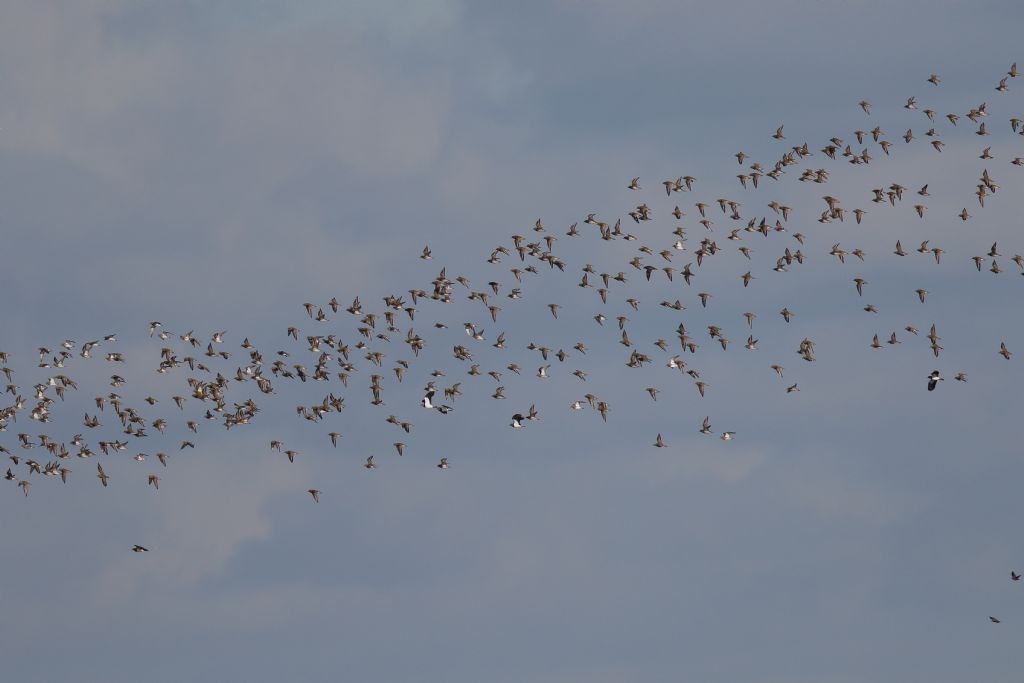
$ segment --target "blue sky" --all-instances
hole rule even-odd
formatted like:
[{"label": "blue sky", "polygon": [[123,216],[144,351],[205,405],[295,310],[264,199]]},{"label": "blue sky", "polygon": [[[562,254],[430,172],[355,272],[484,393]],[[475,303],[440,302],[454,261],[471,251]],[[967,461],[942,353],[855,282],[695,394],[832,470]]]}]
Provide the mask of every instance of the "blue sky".
[{"label": "blue sky", "polygon": [[[93,462],[74,460],[68,485],[35,479],[29,496],[4,486],[0,652],[12,681],[338,680],[556,683],[675,680],[760,682],[1017,680],[1024,601],[1008,572],[1024,568],[1016,511],[1022,467],[1015,428],[1020,356],[998,357],[999,342],[1024,355],[1015,254],[1024,252],[1017,227],[1024,143],[1006,122],[1024,111],[1019,78],[1002,94],[993,88],[1015,59],[1024,12],[1012,2],[526,2],[9,2],[0,12],[0,181],[4,349],[25,395],[44,377],[34,350],[117,332],[130,401],[184,392],[184,374],[156,375],[160,344],[146,334],[151,319],[175,333],[227,331],[231,373],[246,335],[271,359],[292,324],[314,333],[301,303],[361,300],[379,312],[381,296],[427,285],[443,265],[481,291],[493,277],[511,288],[511,256],[493,267],[486,255],[543,219],[568,267],[523,280],[524,300],[501,299],[497,325],[459,284],[452,306],[421,303],[414,327],[431,341],[401,386],[389,384],[382,409],[367,405],[369,368],[356,373],[335,426],[344,435],[338,450],[292,410],[340,389],[283,382],[253,424],[227,432],[204,422],[194,451],[174,452],[157,492],[145,485],[153,464],[110,456],[111,487],[95,482]],[[689,259],[703,232],[692,204],[709,202],[722,254],[705,264],[691,288],[628,267],[638,245],[670,246],[673,203],[685,207]],[[491,378],[469,378],[450,355],[465,320],[509,337],[509,351],[473,346],[483,370],[518,361],[523,377],[503,376],[509,401],[490,401]],[[745,216],[765,215],[771,198],[795,208],[785,235],[743,237],[756,257],[748,263],[736,250],[716,198],[735,198]],[[113,370],[94,358],[67,369],[83,388],[44,430],[66,442]],[[896,144],[865,167],[827,161],[818,150],[831,137],[876,125]],[[755,191],[738,187],[737,150],[765,163],[805,139],[816,154]],[[971,122],[933,124],[948,147],[939,155],[926,145],[924,116],[902,108],[910,95],[942,114],[988,103],[990,138],[976,138]],[[668,371],[654,339],[670,340],[681,321],[702,348],[688,360],[711,386],[702,400],[688,378]],[[436,366],[465,391],[448,417],[418,408],[419,390]],[[589,212],[630,225],[636,243],[563,235]],[[870,203],[871,189],[894,183],[931,189],[925,221],[912,213],[917,194],[892,208]],[[591,348],[538,381],[529,342],[568,349],[581,338]],[[629,276],[602,309],[594,292],[576,287],[583,263]],[[869,210],[863,225],[816,222],[824,193]],[[629,315],[629,334],[656,362],[640,371],[626,368],[613,316]],[[807,234],[807,263],[781,275],[770,268],[797,230]],[[588,390],[610,402],[609,423],[567,405]],[[970,259],[997,240],[1004,274],[977,273]],[[698,178],[694,192],[664,197],[660,181],[688,173]],[[972,194],[983,167],[1001,186],[981,210]],[[625,214],[642,200],[656,213],[653,225],[634,226]],[[757,352],[743,350],[745,310],[756,311]],[[796,182],[800,169],[833,168],[827,186]],[[514,432],[507,421],[535,402],[541,420]],[[703,416],[738,437],[729,443],[698,433]],[[351,317],[340,315],[325,328],[356,343]],[[868,255],[839,264],[827,253],[834,242]],[[941,265],[913,251],[926,238],[946,251]],[[266,446],[274,437],[301,451],[293,465]],[[25,417],[0,437],[12,451],[21,429],[43,430]],[[935,360],[922,336],[935,323],[945,350]],[[804,336],[817,342],[815,364],[793,354]],[[382,420],[391,412],[417,425],[407,437]],[[705,332],[721,325],[734,343],[723,353]],[[896,330],[903,344],[874,351],[869,342]],[[931,395],[924,378],[936,366],[949,378]],[[147,449],[176,448],[182,429]],[[656,305],[678,297],[688,309],[678,314]],[[400,460],[390,444],[401,438],[411,446]],[[864,297],[855,295],[853,277],[869,280]],[[785,305],[797,313],[788,326],[776,313]],[[699,290],[715,294],[706,310],[696,301]],[[758,278],[745,290],[738,278],[747,269]],[[893,257],[896,238],[912,254]],[[585,366],[586,385],[568,374]],[[769,137],[783,123],[787,142]],[[991,143],[995,160],[976,158]],[[359,467],[373,453],[378,470]]]}]

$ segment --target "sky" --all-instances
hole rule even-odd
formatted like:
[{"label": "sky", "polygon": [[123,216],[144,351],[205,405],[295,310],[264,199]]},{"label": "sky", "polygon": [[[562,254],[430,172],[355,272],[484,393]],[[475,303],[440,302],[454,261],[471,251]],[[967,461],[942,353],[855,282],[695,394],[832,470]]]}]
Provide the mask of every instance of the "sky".
[{"label": "sky", "polygon": [[[361,300],[378,312],[382,296],[428,285],[443,266],[480,290],[500,278],[498,323],[457,284],[452,306],[421,302],[414,328],[431,342],[399,387],[386,362],[386,407],[368,406],[368,368],[354,375],[343,412],[328,419],[343,436],[336,450],[292,409],[343,389],[282,382],[252,424],[230,430],[202,423],[195,451],[173,451],[168,468],[111,455],[109,488],[96,482],[92,462],[72,460],[69,483],[34,478],[30,496],[3,482],[0,647],[6,676],[18,681],[477,681],[549,683],[688,680],[763,683],[1018,680],[1024,596],[1008,574],[1024,567],[1017,508],[1023,469],[1015,426],[1024,335],[1014,254],[1024,252],[1017,225],[1024,170],[1008,164],[1024,147],[1006,121],[1024,112],[1023,78],[993,90],[1015,59],[1024,13],[1017,2],[669,2],[270,1],[8,1],[0,11],[0,287],[4,291],[1,346],[26,397],[47,372],[36,367],[36,348],[116,334],[131,400],[185,392],[184,374],[157,375],[161,343],[147,334],[151,320],[177,335],[227,330],[225,349],[251,338],[270,363],[292,325],[314,333],[302,303]],[[690,288],[628,267],[638,245],[671,246],[672,205],[684,206],[688,261],[703,234],[693,202],[707,201],[720,247]],[[113,370],[100,359],[68,364],[81,388],[51,425],[10,424],[0,442],[14,451],[22,428],[69,440]],[[486,256],[542,219],[568,268],[512,280],[513,253],[495,267]],[[509,351],[471,345],[484,371],[517,360],[524,374],[503,376],[508,401],[490,401],[493,379],[468,377],[451,355],[465,320],[509,338]],[[735,198],[745,216],[771,215],[765,204],[776,198],[795,209],[783,235],[749,236],[754,262],[737,253],[715,198]],[[818,150],[831,137],[878,125],[896,146],[864,167],[828,162]],[[755,191],[738,186],[736,151],[767,164],[805,139],[815,154]],[[688,360],[710,386],[704,399],[651,343],[682,322],[702,348]],[[948,146],[940,155],[927,146],[922,108],[963,113],[987,101],[990,138],[975,138],[970,121],[932,123]],[[438,386],[463,381],[463,396],[447,416],[417,406],[429,367],[447,369]],[[528,343],[567,349],[583,338],[589,348],[538,381]],[[870,203],[872,187],[931,187],[926,220],[913,214],[916,194],[892,208]],[[578,283],[583,264],[629,277],[604,306]],[[864,223],[818,223],[824,193],[868,210]],[[775,274],[770,267],[797,230],[806,234],[806,263]],[[629,335],[655,363],[629,370],[614,316],[629,315]],[[591,211],[640,237],[604,243],[583,220]],[[977,273],[970,259],[998,240],[1004,274]],[[610,402],[609,420],[567,407],[588,390]],[[972,193],[984,167],[1001,187],[981,209]],[[317,330],[357,341],[351,317],[342,313]],[[664,197],[662,179],[695,175],[695,191]],[[757,352],[745,351],[743,310],[756,311]],[[801,169],[833,168],[828,185],[795,182]],[[642,200],[652,206],[654,225],[634,225],[626,214]],[[515,431],[507,423],[533,402],[541,419]],[[924,239],[946,250],[941,265],[913,251]],[[703,417],[737,437],[728,442],[698,433]],[[833,243],[867,252],[840,265],[829,253]],[[922,337],[936,323],[944,350],[936,360]],[[276,438],[301,452],[293,464],[266,446]],[[704,330],[721,324],[733,342],[724,353]],[[804,336],[817,342],[814,364],[793,354]],[[383,422],[388,413],[416,423],[410,436]],[[936,367],[948,378],[930,395],[924,379]],[[871,350],[896,329],[902,345]],[[677,313],[656,305],[679,298],[687,310]],[[162,475],[159,492],[145,485],[150,471]],[[176,448],[176,436],[145,448]],[[1021,356],[998,357],[1000,341]],[[586,385],[568,372],[586,366]],[[891,255],[896,238],[911,255]],[[695,293],[715,294],[705,310]],[[869,281],[858,298],[851,279]],[[521,285],[521,302],[502,296]],[[976,158],[991,143],[995,160]],[[564,236],[575,221],[584,237]],[[390,444],[410,443],[400,459]]]}]

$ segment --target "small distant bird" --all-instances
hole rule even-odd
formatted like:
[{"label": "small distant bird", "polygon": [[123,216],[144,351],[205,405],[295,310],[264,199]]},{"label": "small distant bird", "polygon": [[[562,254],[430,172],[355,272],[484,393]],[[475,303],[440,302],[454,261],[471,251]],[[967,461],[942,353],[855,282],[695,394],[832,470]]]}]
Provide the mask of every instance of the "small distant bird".
[{"label": "small distant bird", "polygon": [[726,431],[727,432],[723,432],[721,436],[721,440],[728,441],[733,439],[736,432],[732,432]]},{"label": "small distant bird", "polygon": [[704,419],[700,432],[704,434],[712,434],[711,426],[708,415]]},{"label": "small distant bird", "polygon": [[149,552],[148,548],[147,548],[137,544],[132,547],[132,552],[139,553],[145,552]]},{"label": "small distant bird", "polygon": [[939,381],[944,381],[944,378],[942,378],[938,370],[933,370],[928,376],[928,382],[927,387],[928,391],[933,391],[936,387]]},{"label": "small distant bird", "polygon": [[420,258],[424,260],[428,260],[432,258],[432,253],[429,246],[425,246],[420,257]]},{"label": "small distant bird", "polygon": [[440,459],[440,461],[436,466],[437,468],[442,469],[447,469],[449,468],[448,459],[445,457]]},{"label": "small distant bird", "polygon": [[308,492],[316,503],[319,503],[320,497],[320,489],[309,489]]},{"label": "small distant bird", "polygon": [[993,623],[997,624],[1001,623],[1001,620],[995,617],[991,616],[989,616],[989,620]]}]

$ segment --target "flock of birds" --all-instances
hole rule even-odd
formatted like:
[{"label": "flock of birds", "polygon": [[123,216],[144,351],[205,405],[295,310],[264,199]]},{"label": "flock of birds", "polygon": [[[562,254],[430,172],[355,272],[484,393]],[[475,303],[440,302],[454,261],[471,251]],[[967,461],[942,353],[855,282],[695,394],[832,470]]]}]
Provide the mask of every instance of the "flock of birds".
[{"label": "flock of birds", "polygon": [[[298,419],[320,426],[346,408],[346,391],[361,373],[370,375],[364,396],[383,417],[384,396],[410,375],[422,392],[400,403],[404,418],[390,413],[384,420],[402,436],[389,447],[402,457],[414,427],[407,414],[422,409],[454,419],[465,381],[476,399],[507,400],[505,379],[529,373],[541,382],[550,378],[556,361],[583,385],[601,367],[584,368],[588,346],[582,338],[563,349],[536,343],[514,344],[504,332],[491,336],[485,328],[500,325],[504,306],[533,306],[534,315],[556,322],[564,305],[531,297],[543,273],[579,267],[578,288],[594,291],[594,332],[622,344],[628,369],[662,364],[667,381],[690,380],[700,398],[712,387],[695,363],[701,356],[697,333],[680,320],[687,307],[677,298],[660,300],[659,307],[677,314],[664,339],[634,340],[627,313],[640,311],[642,288],[656,285],[691,292],[702,270],[725,250],[738,250],[750,268],[734,275],[745,289],[768,273],[754,275],[754,242],[773,250],[770,272],[787,273],[812,258],[835,259],[838,264],[865,262],[866,252],[834,242],[820,253],[811,251],[818,225],[859,224],[889,210],[904,220],[923,220],[928,214],[929,184],[914,189],[894,181],[870,188],[851,205],[825,191],[820,208],[807,218],[777,198],[763,203],[764,213],[743,213],[739,199],[699,197],[699,179],[685,174],[653,184],[665,210],[641,200],[621,217],[605,218],[591,212],[560,234],[539,221],[495,247],[485,260],[496,275],[484,283],[442,269],[424,285],[384,296],[380,306],[364,305],[358,296],[347,306],[334,297],[322,304],[304,303],[305,329],[289,325],[279,349],[258,348],[246,337],[231,351],[226,330],[206,336],[168,331],[160,321],[149,322],[149,335],[160,348],[152,370],[161,375],[184,375],[181,393],[132,401],[122,395],[132,380],[114,334],[81,343],[70,339],[38,348],[37,382],[25,384],[10,366],[8,353],[0,352],[0,364],[12,402],[0,408],[0,431],[15,434],[0,450],[10,460],[4,477],[24,497],[41,481],[71,481],[74,463],[95,459],[94,476],[103,488],[113,483],[103,464],[123,454],[139,462],[168,466],[173,453],[195,448],[201,426],[218,424],[229,431],[252,423],[261,411],[259,401],[274,395],[281,384],[323,388],[315,398],[294,408]],[[902,106],[913,119],[906,131],[891,138],[872,121],[871,102],[857,103],[870,123],[862,129],[834,136],[815,149],[805,142],[789,146],[782,124],[770,136],[783,147],[770,162],[752,161],[746,152],[737,152],[737,191],[747,197],[776,190],[788,181],[826,186],[836,166],[872,167],[922,138],[935,155],[943,155],[946,134],[986,138],[998,124],[1024,137],[1024,117],[992,122],[984,101],[962,113],[938,113],[909,96]],[[998,274],[1013,268],[1024,275],[1024,256],[1012,253],[1005,262],[998,244],[979,245],[977,254],[950,254],[928,238],[911,250],[896,238],[892,254],[903,259],[914,251],[936,262]],[[105,388],[90,392],[84,417],[60,438],[51,435],[69,423],[56,418],[57,406],[80,390],[70,368],[99,361],[114,369]],[[984,161],[972,193],[979,213],[1000,188],[993,147],[980,142],[977,156]],[[577,240],[591,240],[621,259],[617,268],[597,268],[589,263],[570,265],[571,257],[556,247]],[[476,321],[449,324],[436,317],[418,331],[414,325],[463,296],[478,304]],[[452,369],[423,369],[415,364],[428,344],[452,343]],[[524,401],[509,413],[509,429],[524,429],[540,419],[539,401]],[[588,391],[566,406],[571,411],[594,410],[607,423],[612,407],[607,399]],[[940,359],[942,338],[934,323],[925,334],[910,323],[902,331],[925,340],[933,358]],[[639,235],[656,216],[670,216],[675,225],[665,236]],[[744,349],[756,351],[755,312],[743,311]],[[803,362],[814,363],[817,342],[806,337],[794,342],[795,352]],[[709,344],[726,351],[731,342],[722,325],[707,325]],[[694,429],[728,442],[738,433],[713,430],[709,414]],[[292,461],[300,454],[283,439],[273,439],[268,448]],[[899,333],[871,337],[873,350],[902,344]],[[933,391],[946,379],[938,369],[921,378],[922,390]],[[851,296],[863,297],[871,282],[859,275],[849,279]],[[994,91],[1004,94],[1018,73],[1015,63],[998,82]],[[642,198],[652,187],[635,176],[624,187]],[[992,351],[1009,361],[1013,354],[1004,340],[992,339]],[[147,454],[154,431],[174,446]],[[631,400],[657,400],[661,389],[647,385]],[[160,489],[160,467],[148,467],[145,484]],[[709,307],[713,292],[694,292],[692,306]],[[325,427],[324,443],[336,449],[343,434]],[[336,329],[346,319],[356,327],[347,341]],[[946,220],[970,221],[974,216],[966,207]],[[773,312],[789,324],[795,313],[784,306]],[[658,432],[648,444],[665,449],[667,440]],[[1024,157],[1003,160],[1006,166],[1024,167]],[[312,486],[306,493],[318,504],[322,491]],[[374,455],[366,455],[364,469],[378,468]],[[920,287],[914,293],[922,305],[930,292]],[[782,380],[783,364],[765,364]],[[441,456],[435,467],[447,471],[450,458]],[[784,382],[785,394],[800,391],[798,384]],[[432,261],[432,250],[425,246],[418,258]],[[938,87],[942,79],[932,74],[927,87]],[[509,356],[492,363],[484,354]],[[962,370],[951,379],[968,382]],[[458,382],[441,379],[458,372]],[[689,194],[694,201],[674,201]],[[246,395],[232,401],[232,391]],[[869,302],[863,310],[878,313]]]}]

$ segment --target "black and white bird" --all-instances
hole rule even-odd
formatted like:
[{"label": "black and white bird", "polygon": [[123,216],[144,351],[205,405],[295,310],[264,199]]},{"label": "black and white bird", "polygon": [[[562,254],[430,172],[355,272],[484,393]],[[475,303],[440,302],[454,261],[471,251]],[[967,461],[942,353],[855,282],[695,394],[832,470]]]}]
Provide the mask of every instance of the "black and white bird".
[{"label": "black and white bird", "polygon": [[436,392],[435,388],[431,385],[426,386],[426,392],[424,396],[421,401],[422,407],[429,409],[437,407],[431,401]]},{"label": "black and white bird", "polygon": [[132,549],[132,551],[136,553],[149,552],[148,548],[144,547],[140,545],[134,545]]},{"label": "black and white bird", "polygon": [[522,423],[525,418],[521,413],[517,413],[512,416],[512,421],[509,425],[513,428],[518,429],[523,427]]},{"label": "black and white bird", "polygon": [[932,391],[936,388],[938,381],[944,381],[944,378],[942,378],[938,370],[933,370],[928,376],[928,382],[927,387],[928,391]]}]

